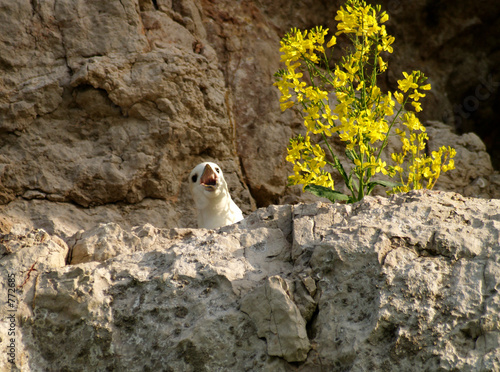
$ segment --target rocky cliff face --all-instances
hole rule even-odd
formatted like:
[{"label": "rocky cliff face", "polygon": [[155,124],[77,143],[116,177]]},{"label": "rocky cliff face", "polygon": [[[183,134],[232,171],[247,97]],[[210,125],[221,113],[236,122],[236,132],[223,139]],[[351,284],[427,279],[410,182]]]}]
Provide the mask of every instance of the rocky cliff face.
[{"label": "rocky cliff face", "polygon": [[[271,371],[400,371],[404,370],[491,371],[500,369],[500,201],[464,198],[460,194],[440,192],[413,192],[388,198],[368,197],[362,202],[347,206],[321,203],[275,206],[257,210],[241,223],[214,231],[198,229],[159,229],[147,224],[126,231],[113,223],[103,224],[75,237],[68,245],[55,236],[38,229],[22,233],[13,230],[3,237],[0,265],[2,278],[14,272],[17,289],[16,334],[16,370],[29,371],[51,370],[204,371],[226,370]],[[0,361],[2,371],[9,367],[3,352]],[[1,293],[7,293],[8,283],[1,280]],[[2,323],[2,339],[10,324]],[[11,314],[2,306],[2,320]]]},{"label": "rocky cliff face", "polygon": [[[227,176],[233,197],[247,214],[257,206],[306,200],[297,188],[286,188],[286,178],[291,169],[284,160],[288,138],[300,130],[300,119],[292,113],[281,114],[272,76],[279,66],[279,39],[291,27],[310,27],[321,24],[334,29],[333,18],[340,2],[274,2],[187,0],[178,1],[158,0],[86,1],[52,0],[42,1],[1,1],[0,45],[0,211],[18,224],[40,227],[64,237],[105,222],[114,221],[127,228],[149,222],[158,227],[193,227],[195,222],[191,198],[186,192],[186,175],[198,162],[212,160],[219,163]],[[398,40],[386,84],[392,86],[402,71],[420,67],[431,79],[434,89],[425,102],[427,119],[446,121],[441,111],[451,109],[458,94],[472,89],[468,82],[490,78],[490,85],[478,91],[491,102],[497,91],[495,38],[489,38],[467,49],[463,34],[494,33],[495,27],[486,22],[498,11],[496,2],[489,3],[489,12],[479,9],[472,11],[461,2],[454,4],[452,18],[445,6],[431,7],[424,0],[414,0],[407,6],[391,0],[384,6],[393,16],[389,27]],[[472,196],[499,197],[500,176],[494,173],[484,144],[473,134],[454,135],[448,126],[441,126],[433,134],[436,143],[459,148],[457,172],[441,180],[438,187]],[[451,63],[451,55],[465,59],[466,63]],[[489,105],[483,99],[478,112]],[[486,51],[479,54],[475,48],[480,46]],[[414,37],[416,28],[424,36]]]},{"label": "rocky cliff face", "polygon": [[[495,370],[499,368],[498,202],[494,200],[465,199],[455,194],[426,193],[367,200],[354,206],[315,204],[268,206],[310,200],[296,188],[287,188],[285,155],[288,138],[302,129],[299,117],[290,112],[281,114],[271,75],[278,69],[280,37],[291,27],[334,26],[333,18],[340,2],[165,0],[78,0],[16,1],[0,0],[0,283],[5,302],[14,287],[13,308],[3,305],[0,332],[2,350],[10,350],[8,333],[14,326],[16,370],[219,370],[361,370],[366,367],[382,370],[429,369]],[[457,148],[457,171],[443,175],[437,187],[470,196],[500,198],[500,181],[486,150],[495,147],[495,126],[478,131],[486,144],[474,133],[453,133],[451,124],[467,128],[473,121],[494,122],[498,97],[498,3],[492,0],[474,6],[459,0],[452,9],[440,1],[382,2],[392,17],[390,28],[397,42],[385,86],[392,87],[402,70],[422,69],[435,87],[424,104],[431,148],[445,144]],[[248,217],[242,224],[215,231],[196,230],[193,203],[187,191],[187,174],[198,162],[212,160],[221,165],[234,199]],[[1,369],[9,368],[8,353],[0,354]]]}]

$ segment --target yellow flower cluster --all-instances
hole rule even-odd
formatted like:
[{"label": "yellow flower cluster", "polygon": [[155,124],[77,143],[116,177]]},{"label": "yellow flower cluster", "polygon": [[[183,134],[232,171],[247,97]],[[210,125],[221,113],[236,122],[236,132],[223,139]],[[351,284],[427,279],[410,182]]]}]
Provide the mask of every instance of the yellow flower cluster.
[{"label": "yellow flower cluster", "polygon": [[412,112],[403,115],[404,120],[403,124],[409,131],[396,129],[395,131],[399,136],[402,143],[401,151],[391,154],[392,159],[396,165],[389,167],[392,174],[397,174],[401,184],[388,191],[389,195],[400,192],[409,192],[411,189],[418,190],[423,188],[432,189],[440,175],[441,171],[444,172],[455,169],[453,159],[456,154],[456,150],[450,147],[443,146],[437,151],[432,151],[431,156],[426,155],[424,152],[428,138],[425,128]]},{"label": "yellow flower cluster", "polygon": [[305,184],[303,185],[313,184],[329,188],[334,189],[334,183],[331,177],[331,174],[323,170],[326,165],[325,157],[326,155],[324,150],[317,144],[313,146],[310,141],[310,136],[305,138],[299,135],[295,138],[290,139],[290,144],[288,148],[288,153],[286,160],[294,164],[294,175],[289,178],[290,184]]},{"label": "yellow flower cluster", "polygon": [[[324,30],[321,26],[309,32],[307,30],[303,32],[294,28],[280,43],[281,45],[280,51],[282,52],[281,61],[285,63],[286,69],[279,72],[281,78],[276,84],[282,95],[280,99],[282,112],[294,105],[292,93],[296,96],[297,102],[307,102],[320,100],[327,96],[327,92],[320,89],[314,86],[307,86],[307,82],[299,80],[303,77],[303,73],[299,69],[303,66],[300,60],[305,60],[309,64],[315,64],[319,63],[321,56],[324,56],[325,50],[323,46],[328,29]],[[321,53],[319,57],[317,53]]]},{"label": "yellow flower cluster", "polygon": [[[343,7],[338,11],[335,20],[339,22],[336,35],[351,33],[363,37],[378,37],[380,33],[385,33],[385,27],[380,25],[386,22],[389,18],[388,14],[385,12],[380,13],[380,5],[376,9],[369,6],[368,7],[364,1],[351,1],[346,4],[345,8]],[[380,32],[383,28],[384,32]]]},{"label": "yellow flower cluster", "polygon": [[[420,187],[422,177],[428,180],[427,185],[432,187],[441,171],[453,169],[452,159],[454,155],[452,149],[439,150],[432,158],[423,158],[419,155],[425,147],[426,131],[412,112],[402,115],[408,102],[417,113],[422,110],[419,100],[426,95],[421,91],[430,90],[430,84],[424,85],[426,78],[421,72],[403,73],[404,78],[398,81],[398,92],[383,94],[377,84],[377,77],[388,68],[383,56],[393,52],[394,37],[388,35],[384,24],[389,18],[388,14],[381,11],[380,6],[373,7],[362,0],[347,0],[346,5],[339,10],[335,18],[338,22],[336,35],[344,34],[352,41],[353,49],[331,69],[327,54],[336,46],[336,36],[332,36],[324,48],[329,29],[318,27],[309,31],[293,29],[283,38],[280,45],[281,60],[286,66],[276,74],[277,80],[275,84],[281,93],[280,104],[283,111],[297,105],[303,116],[306,135],[291,139],[286,160],[294,164],[294,175],[289,177],[290,184],[316,185],[334,189],[331,173],[325,171],[324,167],[331,166],[341,174],[351,194],[349,201],[360,200],[373,189],[375,184],[382,184],[381,181],[370,181],[371,177],[379,173],[392,176],[398,174],[401,181],[396,191],[404,191],[404,187]],[[396,166],[389,166],[379,157],[386,146],[392,128],[398,119],[408,128],[409,139],[406,131],[398,132],[402,141],[402,152],[391,155]],[[354,166],[348,175],[327,141],[335,132],[346,145],[346,153]],[[319,138],[324,147],[310,142]],[[394,116],[397,101],[401,105]],[[407,162],[411,163],[408,169],[404,169]],[[333,94],[336,101],[332,106]]]},{"label": "yellow flower cluster", "polygon": [[404,102],[404,97],[403,93],[410,91],[414,92],[408,96],[413,102],[410,103],[414,106],[415,111],[418,112],[422,111],[421,104],[417,101],[422,97],[426,95],[418,91],[418,89],[425,90],[431,90],[431,84],[422,85],[418,85],[426,80],[425,76],[419,71],[412,71],[414,72],[410,75],[405,72],[403,74],[406,79],[398,80],[398,89],[401,91],[395,93],[396,100],[401,104],[405,103]]}]

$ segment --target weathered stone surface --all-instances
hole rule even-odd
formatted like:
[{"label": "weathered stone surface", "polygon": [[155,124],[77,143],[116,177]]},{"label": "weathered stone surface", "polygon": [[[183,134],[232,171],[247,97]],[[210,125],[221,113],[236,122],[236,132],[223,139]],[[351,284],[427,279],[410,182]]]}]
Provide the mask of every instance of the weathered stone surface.
[{"label": "weathered stone surface", "polygon": [[460,136],[449,131],[449,127],[439,122],[429,121],[427,129],[429,138],[429,147],[431,151],[437,150],[442,145],[442,138],[446,144],[455,148],[457,152],[455,159],[455,164],[456,170],[448,172],[442,174],[437,184],[438,189],[450,191],[455,191],[467,196],[489,198],[500,198],[500,188],[490,179],[494,174],[489,154],[486,151],[486,146],[475,133],[467,133]]},{"label": "weathered stone surface", "polygon": [[[23,203],[18,199],[73,203],[85,207],[108,205],[118,202],[135,205],[146,199],[150,209],[155,209],[165,222],[160,227],[189,226],[194,219],[190,197],[182,192],[188,170],[202,160],[215,159],[223,168],[234,198],[247,213],[255,206],[246,186],[236,159],[232,125],[227,104],[228,94],[212,46],[194,47],[205,35],[198,7],[192,2],[181,8],[191,13],[183,18],[168,2],[126,1],[114,0],[110,2],[91,1],[3,2],[0,47],[2,58],[0,109],[2,132],[0,155],[0,203]],[[92,224],[97,225],[107,212],[102,209],[92,214],[98,218]],[[57,208],[71,214],[72,205],[61,204]],[[118,215],[127,219],[127,211],[114,208]],[[6,34],[17,36],[14,44]],[[53,203],[47,203],[43,208],[53,208]],[[86,224],[76,219],[75,224]]]},{"label": "weathered stone surface", "polygon": [[72,264],[95,261],[104,261],[119,254],[130,253],[145,250],[153,244],[156,239],[155,228],[151,225],[146,225],[135,229],[130,233],[123,230],[118,224],[112,223],[102,224],[95,229],[88,232],[83,232],[75,234],[69,241],[72,246],[68,260]]},{"label": "weathered stone surface", "polygon": [[[230,370],[281,371],[344,370],[359,371],[444,370],[494,371],[500,368],[499,340],[500,330],[500,201],[467,198],[455,193],[421,191],[387,198],[371,197],[352,205],[336,205],[320,203],[270,207],[258,210],[240,223],[216,230],[192,229],[159,229],[147,224],[127,231],[113,224],[102,225],[75,236],[69,246],[75,251],[79,243],[87,247],[90,262],[63,265],[68,248],[58,238],[41,231],[23,232],[4,236],[6,248],[0,261],[2,274],[17,271],[18,299],[17,367],[24,371],[53,370],[148,370],[193,371]],[[0,358],[0,370],[8,367],[4,353]],[[6,319],[6,307],[1,307],[2,319]],[[34,262],[36,271],[27,273]]]},{"label": "weathered stone surface", "polygon": [[[0,236],[0,292],[3,296],[2,305],[0,309],[0,339],[2,350],[0,357],[0,370],[10,370],[12,364],[8,362],[7,345],[11,344],[10,340],[14,338],[15,352],[19,366],[25,365],[24,370],[32,370],[25,364],[30,351],[26,349],[20,328],[24,319],[33,318],[33,308],[37,277],[42,273],[66,266],[68,247],[64,241],[56,236],[51,236],[43,230],[18,231],[14,226],[9,232],[3,231]],[[14,315],[16,320],[13,324],[8,320]]]},{"label": "weathered stone surface", "polygon": [[[182,228],[195,226],[195,214],[185,180],[190,169],[201,161],[214,160],[223,167],[233,199],[247,215],[258,206],[316,200],[285,184],[292,167],[284,161],[288,137],[301,131],[301,118],[290,111],[280,114],[277,90],[271,87],[279,59],[279,38],[292,27],[308,28],[321,24],[334,29],[333,19],[341,1],[272,2],[188,0],[75,0],[20,1],[0,0],[0,291],[7,296],[8,274],[15,274],[17,307],[17,367],[22,370],[257,370],[407,370],[499,370],[498,201],[463,200],[458,195],[434,193],[368,199],[354,206],[322,204],[271,206],[249,215],[242,223],[215,231]],[[443,175],[436,187],[485,198],[500,198],[500,175],[493,171],[489,157],[499,140],[497,131],[499,72],[498,34],[499,2],[489,0],[475,7],[462,0],[449,5],[445,2],[382,0],[391,17],[388,31],[397,37],[385,86],[393,88],[402,70],[422,69],[434,86],[424,101],[423,121],[427,121],[431,148],[448,144],[457,148],[457,170]],[[275,288],[290,311],[287,319],[302,336],[305,322],[307,337],[293,344],[303,362],[289,364],[297,355],[277,350],[252,318],[239,310],[243,299],[271,286],[269,277],[288,284],[288,292]],[[0,338],[4,348],[7,307],[1,307]],[[456,135],[439,121],[456,126],[459,132],[477,129],[485,144],[473,133]],[[6,354],[0,354],[0,369],[7,369]]]},{"label": "weathered stone surface", "polygon": [[[368,366],[374,370],[454,370],[496,370],[500,356],[493,343],[477,352],[485,337],[496,339],[500,322],[497,313],[483,310],[486,304],[500,305],[500,296],[490,279],[490,270],[498,271],[499,227],[499,200],[475,203],[456,194],[432,193],[412,193],[406,196],[398,196],[389,200],[368,198],[365,202],[353,206],[343,228],[315,226],[314,233],[316,238],[310,264],[323,276],[317,285],[322,293],[314,332],[322,364],[336,369],[346,365],[353,370],[362,370]],[[471,333],[467,329],[476,323],[479,328]],[[333,319],[330,327],[322,327],[328,319]]]},{"label": "weathered stone surface", "polygon": [[263,285],[249,293],[242,299],[240,310],[249,315],[256,327],[258,336],[266,339],[268,355],[281,357],[290,362],[301,362],[305,360],[310,349],[310,344],[307,336],[306,327],[306,323],[299,310],[291,298],[291,291],[287,282],[279,276],[274,276],[267,279]]},{"label": "weathered stone surface", "polygon": [[[134,0],[90,1],[50,0],[42,2],[5,0],[1,2],[0,27],[0,202],[3,215],[29,228],[41,228],[65,238],[103,223],[114,222],[126,229],[148,222],[159,228],[195,227],[195,218],[189,193],[185,192],[187,172],[201,161],[214,160],[223,168],[234,199],[247,215],[258,206],[314,200],[285,185],[292,166],[284,160],[288,138],[301,130],[300,117],[292,112],[281,113],[272,75],[279,68],[279,38],[292,27],[306,28],[321,24],[334,28],[333,17],[341,1],[324,3],[309,0],[294,4],[284,1],[267,3],[194,0],[167,1]],[[416,0],[403,7],[400,0],[383,2],[392,17],[388,28],[395,35],[397,44],[389,65],[388,87],[394,87],[401,70],[420,68],[430,77],[433,88],[424,102],[423,119],[446,121],[450,124],[457,119],[470,123],[476,116],[489,124],[496,113],[490,104],[498,97],[497,28],[494,22],[499,11],[497,3],[491,0],[473,11],[463,0],[452,7],[453,18],[448,16],[444,5],[431,6],[425,0]],[[499,197],[499,183],[484,149],[469,133],[459,138],[444,126],[432,134],[437,144],[457,146],[463,161],[455,172],[437,183],[442,189],[458,191],[470,196]],[[482,128],[488,147],[494,148],[495,131]],[[455,104],[475,108],[473,112],[456,113]],[[415,28],[426,34],[415,38]],[[479,45],[471,35],[481,35]],[[460,63],[452,62],[459,55]]]}]

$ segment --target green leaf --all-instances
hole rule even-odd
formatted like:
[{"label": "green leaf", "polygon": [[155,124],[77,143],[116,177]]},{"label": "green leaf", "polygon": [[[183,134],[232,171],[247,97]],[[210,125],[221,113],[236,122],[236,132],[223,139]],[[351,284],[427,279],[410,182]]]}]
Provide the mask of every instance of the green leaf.
[{"label": "green leaf", "polygon": [[348,178],[347,174],[344,169],[337,156],[336,156],[332,153],[335,167],[339,172],[345,181],[346,182],[348,182]]},{"label": "green leaf", "polygon": [[337,201],[348,201],[349,197],[346,195],[338,191],[333,190],[329,188],[317,185],[310,184],[305,187],[305,190],[317,196],[322,197],[329,199],[333,203]]},{"label": "green leaf", "polygon": [[367,183],[367,193],[365,194],[369,195],[375,186],[378,185],[385,187],[387,187],[391,189],[397,186],[402,186],[402,184],[398,182],[387,181],[381,180],[374,180],[376,181],[371,181]]},{"label": "green leaf", "polygon": [[354,160],[358,158],[357,154],[352,150],[345,150],[345,153],[349,160],[352,160],[350,161],[354,162]]},{"label": "green leaf", "polygon": [[349,180],[350,186],[354,187],[354,189],[357,193],[359,190],[359,183],[357,179],[351,177],[353,176],[351,175]]}]

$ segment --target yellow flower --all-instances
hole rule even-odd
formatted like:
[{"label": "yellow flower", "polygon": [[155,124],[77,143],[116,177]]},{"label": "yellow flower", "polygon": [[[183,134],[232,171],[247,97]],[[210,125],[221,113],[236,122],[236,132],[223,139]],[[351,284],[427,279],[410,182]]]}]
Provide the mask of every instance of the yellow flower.
[{"label": "yellow flower", "polygon": [[[424,91],[431,89],[430,84],[423,85],[427,78],[421,72],[403,73],[403,78],[398,81],[398,91],[383,93],[376,84],[379,74],[387,70],[387,63],[384,59],[383,52],[393,53],[394,37],[387,34],[385,23],[390,18],[378,5],[373,7],[362,0],[346,0],[346,4],[340,8],[335,18],[338,22],[336,35],[345,34],[352,45],[345,56],[331,69],[325,48],[333,48],[337,42],[336,36],[331,36],[325,47],[325,39],[329,31],[320,27],[303,31],[293,28],[280,42],[281,59],[285,67],[276,74],[277,80],[274,84],[280,92],[280,106],[283,111],[299,103],[307,136],[291,139],[287,151],[286,160],[293,164],[293,174],[289,176],[289,184],[312,184],[333,188],[332,175],[324,167],[331,166],[340,172],[351,192],[350,201],[357,200],[357,192],[347,178],[355,177],[359,187],[368,187],[371,177],[379,173],[396,177],[400,185],[387,193],[405,192],[411,189],[432,188],[442,172],[454,169],[455,150],[444,146],[428,155],[426,151],[427,133],[415,114],[423,110],[419,99],[425,97]],[[329,145],[329,139],[337,131],[355,171],[346,177],[343,167],[337,166],[339,159]],[[379,156],[386,145],[394,124],[394,131],[401,141],[401,149],[391,154],[388,165]],[[403,106],[409,99],[414,110],[406,112]],[[329,98],[336,95],[335,109],[330,105]],[[395,101],[401,105],[395,114]]]},{"label": "yellow flower", "polygon": [[415,101],[418,101],[420,97],[425,97],[425,94],[421,93],[419,93],[417,89],[415,89],[413,94],[410,94],[409,97]]},{"label": "yellow flower", "polygon": [[328,42],[327,47],[330,48],[336,44],[336,37],[334,36],[332,36],[331,40]]},{"label": "yellow flower", "polygon": [[298,137],[290,139],[290,143],[287,149],[288,153],[286,160],[293,163],[298,160],[300,160],[302,156],[302,151],[307,148],[306,147],[305,141],[303,137],[302,136],[298,136]]},{"label": "yellow flower", "polygon": [[405,114],[404,115],[404,123],[408,128],[411,131],[419,130],[425,132],[425,127],[423,127],[419,120],[415,115],[413,112],[409,112]]},{"label": "yellow flower", "polygon": [[334,120],[338,119],[338,116],[334,115],[332,115],[332,113],[331,109],[329,105],[326,105],[324,109],[325,109],[325,113],[321,116],[325,119],[326,119],[330,127],[334,125],[333,119]]},{"label": "yellow flower", "polygon": [[447,171],[455,169],[454,159],[450,159],[448,164],[447,165],[443,165],[443,167],[442,167],[444,172],[448,172]]},{"label": "yellow flower", "polygon": [[389,174],[386,168],[387,164],[380,159],[378,159],[378,161],[376,164],[375,169],[375,173],[381,173],[385,175]]},{"label": "yellow flower", "polygon": [[394,95],[396,99],[399,104],[403,104],[404,96],[402,93],[398,92],[394,92]]},{"label": "yellow flower", "polygon": [[405,72],[403,72],[405,79],[401,80],[398,80],[398,89],[405,93],[410,89],[413,88],[418,88],[418,84],[414,82],[414,74],[410,75],[409,75]]},{"label": "yellow flower", "polygon": [[294,102],[292,101],[287,101],[289,102],[281,103],[280,105],[281,111],[285,111],[287,109],[294,106]]},{"label": "yellow flower", "polygon": [[392,116],[394,113],[394,109],[395,103],[393,99],[392,100],[392,95],[390,91],[389,91],[387,95],[388,96],[385,96],[384,100],[381,105],[381,112],[382,110],[384,116]]},{"label": "yellow flower", "polygon": [[351,59],[348,63],[344,64],[344,68],[347,70],[347,75],[349,80],[352,81],[355,79],[355,75],[356,73],[359,69],[360,68],[356,65],[353,66],[354,63],[355,65],[355,59]]},{"label": "yellow flower", "polygon": [[386,71],[387,69],[387,63],[383,61],[383,60],[379,55],[378,60],[379,68],[380,72]]},{"label": "yellow flower", "polygon": [[395,163],[399,164],[403,164],[404,160],[404,155],[402,154],[393,153],[392,155],[391,153],[391,158]]},{"label": "yellow flower", "polygon": [[421,103],[417,102],[413,102],[411,103],[414,107],[416,112],[421,112],[422,110]]}]

